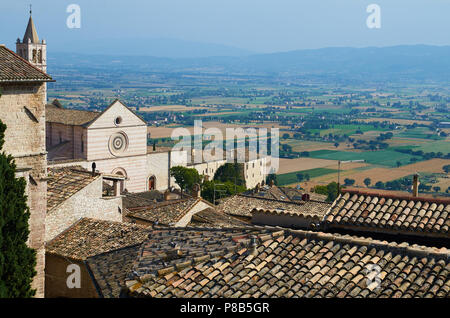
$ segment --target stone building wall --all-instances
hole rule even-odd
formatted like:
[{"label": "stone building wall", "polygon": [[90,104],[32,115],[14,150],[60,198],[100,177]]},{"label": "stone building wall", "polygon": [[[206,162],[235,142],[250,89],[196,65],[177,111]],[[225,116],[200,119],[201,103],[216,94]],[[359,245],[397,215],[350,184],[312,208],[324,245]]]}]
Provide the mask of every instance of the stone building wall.
[{"label": "stone building wall", "polygon": [[45,240],[49,241],[83,217],[120,222],[122,221],[122,197],[102,198],[102,188],[103,178],[100,177],[55,208],[47,213],[46,222],[46,231]]},{"label": "stone building wall", "polygon": [[31,215],[29,222],[30,235],[28,241],[29,246],[37,251],[37,264],[36,268],[37,274],[33,281],[32,287],[36,289],[36,297],[44,297],[44,279],[45,257],[44,247],[47,185],[47,161],[45,147],[45,84],[39,83],[22,83],[18,84],[0,84],[0,118],[7,126],[3,151],[14,156],[18,168],[29,168],[27,183],[28,203]]},{"label": "stone building wall", "polygon": [[266,176],[264,172],[264,168],[266,164],[266,159],[264,156],[263,158],[259,158],[245,163],[245,170],[244,175],[246,183],[246,187],[249,188],[254,188],[259,182],[260,186],[264,180],[265,181]]}]

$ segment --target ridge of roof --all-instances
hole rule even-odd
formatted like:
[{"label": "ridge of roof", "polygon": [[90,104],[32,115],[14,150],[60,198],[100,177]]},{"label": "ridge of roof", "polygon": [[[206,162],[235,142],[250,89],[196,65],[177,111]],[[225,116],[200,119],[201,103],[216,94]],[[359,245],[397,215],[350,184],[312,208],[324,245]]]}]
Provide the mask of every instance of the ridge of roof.
[{"label": "ridge of roof", "polygon": [[99,118],[107,111],[116,103],[118,102],[134,115],[138,118],[146,125],[147,125],[147,123],[142,117],[137,114],[132,110],[124,103],[119,99],[117,98],[112,102],[111,102],[107,108],[106,108],[96,116],[93,120],[86,124],[87,129],[89,127]]},{"label": "ridge of roof", "polygon": [[422,197],[418,196],[418,197],[411,196],[392,194],[383,194],[368,190],[366,191],[362,190],[350,189],[342,189],[341,192],[343,194],[347,193],[352,194],[370,196],[387,198],[392,199],[405,200],[417,202],[417,201],[424,202],[433,203],[450,204],[450,198],[443,198],[445,197],[439,198]]},{"label": "ridge of roof", "polygon": [[[14,52],[5,46],[0,46],[0,56],[2,57],[0,65],[0,82],[54,82],[50,75],[49,75],[28,61],[24,59]],[[17,68],[22,68],[19,75],[16,74],[16,77],[11,77],[1,78],[4,76],[3,72],[11,72],[12,70],[17,72]],[[15,61],[23,64],[21,65],[10,65],[14,62],[8,59],[8,57],[17,60]],[[30,77],[22,76],[26,73],[31,71],[34,72],[34,76]],[[5,69],[3,65],[7,63],[11,64]],[[25,68],[29,68],[28,70]]]},{"label": "ridge of roof", "polygon": [[289,210],[273,209],[255,208],[250,212],[253,214],[257,212],[260,213],[268,214],[273,215],[283,215],[293,217],[301,217],[313,219],[317,221],[321,221],[324,217],[313,213],[297,212]]},{"label": "ridge of roof", "polygon": [[[48,195],[48,197],[53,198],[53,200],[47,200],[47,205],[51,204],[53,205],[49,206],[47,212],[49,212],[53,210],[62,204],[74,195],[99,178],[102,174],[98,173],[93,174],[89,171],[80,166],[65,166],[63,167],[49,167],[48,170],[52,173],[57,174],[63,172],[72,172],[77,174],[87,175],[83,182],[79,187],[75,187],[73,192],[68,192],[58,191],[56,195],[52,196]],[[50,193],[57,188],[59,182],[70,177],[69,173],[54,177],[51,174],[47,177],[50,184],[47,188],[47,193]],[[67,184],[63,184],[63,186],[67,186]],[[54,181],[54,183],[51,182]]]}]

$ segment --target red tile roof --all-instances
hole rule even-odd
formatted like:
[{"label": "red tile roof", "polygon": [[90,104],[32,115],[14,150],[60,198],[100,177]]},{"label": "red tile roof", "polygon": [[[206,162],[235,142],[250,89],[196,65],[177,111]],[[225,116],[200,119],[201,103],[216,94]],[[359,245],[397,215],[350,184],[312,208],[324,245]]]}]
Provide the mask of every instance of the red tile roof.
[{"label": "red tile roof", "polygon": [[256,297],[338,297],[396,298],[403,297],[450,297],[450,291],[450,251],[445,248],[440,249],[414,245],[391,243],[358,237],[337,235],[318,232],[285,230],[269,228],[255,228],[244,230],[201,230],[195,229],[154,231],[141,246],[141,253],[131,274],[125,281],[128,295],[134,297],[207,297],[228,297],[237,298]]},{"label": "red tile roof", "polygon": [[92,173],[80,166],[68,166],[70,167],[49,168],[48,171],[47,196],[47,210],[50,211],[57,207],[73,195],[87,186],[101,176],[98,174],[92,175]]},{"label": "red tile roof", "polygon": [[399,231],[407,232],[411,234],[422,235],[438,235],[448,238],[450,223],[450,199],[441,199],[387,195],[380,195],[375,192],[347,191],[335,200],[330,211],[324,218],[324,224],[328,226],[338,225],[356,229],[360,228],[373,229],[398,232]]},{"label": "red tile roof", "polygon": [[19,56],[15,53],[4,46],[0,45],[0,82],[12,83],[19,82],[48,82],[53,81],[51,77],[30,63]]},{"label": "red tile roof", "polygon": [[139,244],[147,238],[150,232],[144,227],[127,223],[109,221],[86,218],[82,218],[46,244],[46,253],[53,254],[76,260],[84,260],[89,257],[130,246]]}]

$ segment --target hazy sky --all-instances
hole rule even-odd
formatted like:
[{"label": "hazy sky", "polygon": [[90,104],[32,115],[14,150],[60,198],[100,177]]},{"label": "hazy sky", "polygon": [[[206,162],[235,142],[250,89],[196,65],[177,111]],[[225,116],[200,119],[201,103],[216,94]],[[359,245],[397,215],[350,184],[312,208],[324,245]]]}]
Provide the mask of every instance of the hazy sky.
[{"label": "hazy sky", "polygon": [[[64,0],[0,0],[0,43],[4,43],[13,49],[16,37],[22,38],[28,17],[28,4],[33,3],[33,15],[40,37],[45,39],[60,51],[68,42],[72,48],[75,42],[82,52],[84,41],[106,40],[119,41],[126,39],[135,39],[135,46],[139,48],[139,42],[154,38],[167,38],[198,42],[222,44],[261,53],[333,46],[387,46],[403,44],[421,44],[450,45],[450,0],[248,0]],[[69,15],[66,11],[67,5],[74,3],[81,6],[81,29],[68,29],[65,21]],[[366,7],[373,2],[381,7],[381,29],[369,29],[366,24],[367,16]]]}]

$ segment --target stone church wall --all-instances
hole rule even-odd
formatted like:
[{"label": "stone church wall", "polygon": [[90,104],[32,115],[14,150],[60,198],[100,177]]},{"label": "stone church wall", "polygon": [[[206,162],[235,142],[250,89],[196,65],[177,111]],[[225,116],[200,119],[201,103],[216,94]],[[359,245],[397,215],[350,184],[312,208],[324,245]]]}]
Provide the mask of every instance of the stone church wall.
[{"label": "stone church wall", "polygon": [[33,286],[36,290],[36,297],[44,297],[44,280],[45,256],[44,249],[46,204],[47,186],[46,175],[47,161],[45,147],[45,84],[39,83],[30,84],[22,83],[20,85],[14,84],[0,84],[0,118],[7,126],[5,137],[4,151],[14,156],[18,168],[31,168],[27,182],[28,200],[31,215],[29,222],[30,233],[28,241],[29,246],[37,250],[37,264],[36,268],[37,274],[33,281]]},{"label": "stone church wall", "polygon": [[102,198],[102,188],[103,178],[100,177],[65,201],[60,205],[47,213],[46,222],[46,232],[45,239],[47,242],[83,217],[120,222],[122,221],[122,197],[106,198]]}]

